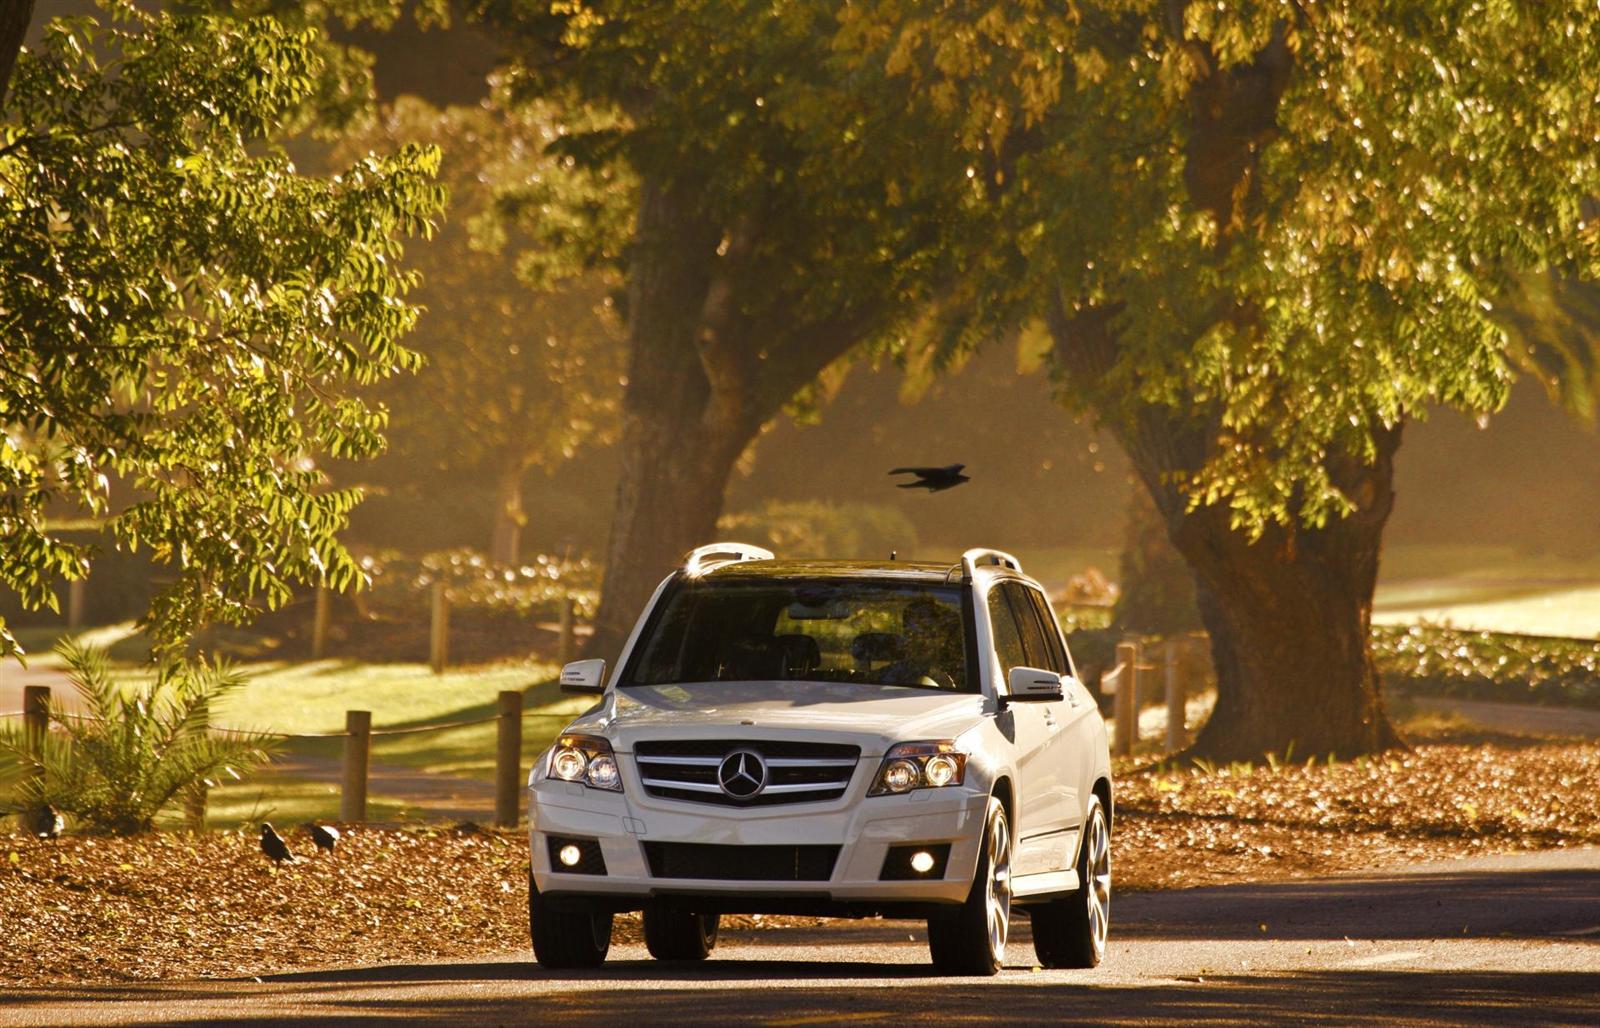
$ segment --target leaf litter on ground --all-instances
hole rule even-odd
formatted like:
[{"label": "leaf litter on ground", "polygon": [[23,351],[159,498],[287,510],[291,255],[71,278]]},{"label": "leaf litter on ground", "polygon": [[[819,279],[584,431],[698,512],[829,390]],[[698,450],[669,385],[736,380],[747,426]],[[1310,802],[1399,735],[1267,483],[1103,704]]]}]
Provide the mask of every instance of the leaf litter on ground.
[{"label": "leaf litter on ground", "polygon": [[[254,832],[158,833],[128,838],[69,835],[53,842],[0,832],[0,985],[254,976],[315,967],[442,959],[527,950],[525,833],[477,828],[351,826],[333,855],[317,853],[298,830],[290,840],[302,859],[275,867],[261,855]],[[1360,871],[1473,854],[1600,843],[1600,746],[1590,743],[1463,736],[1446,732],[1406,750],[1330,765],[1325,760],[1269,766],[1121,768],[1117,783],[1114,866],[1118,890],[1150,890]],[[814,919],[726,917],[726,927],[806,924]],[[616,941],[638,941],[640,922],[634,914],[617,918]]]}]

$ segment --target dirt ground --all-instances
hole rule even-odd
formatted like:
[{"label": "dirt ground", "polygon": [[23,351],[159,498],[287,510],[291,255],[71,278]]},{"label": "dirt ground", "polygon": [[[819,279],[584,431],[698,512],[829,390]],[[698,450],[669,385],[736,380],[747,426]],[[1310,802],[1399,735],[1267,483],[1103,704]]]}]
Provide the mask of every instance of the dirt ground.
[{"label": "dirt ground", "polygon": [[[316,854],[300,830],[286,833],[301,860],[275,867],[260,854],[254,833],[159,834],[131,839],[75,836],[49,842],[0,832],[0,985],[246,976],[310,967],[449,957],[526,948],[526,838],[520,833],[467,828],[378,829],[355,826],[332,855]],[[1113,870],[1119,890],[1151,890],[1377,869],[1459,855],[1600,843],[1600,746],[1589,743],[1487,737],[1445,730],[1412,748],[1356,762],[1268,767],[1119,769]],[[638,937],[637,918],[618,918],[619,937]],[[794,923],[794,919],[737,919],[743,923]]]}]

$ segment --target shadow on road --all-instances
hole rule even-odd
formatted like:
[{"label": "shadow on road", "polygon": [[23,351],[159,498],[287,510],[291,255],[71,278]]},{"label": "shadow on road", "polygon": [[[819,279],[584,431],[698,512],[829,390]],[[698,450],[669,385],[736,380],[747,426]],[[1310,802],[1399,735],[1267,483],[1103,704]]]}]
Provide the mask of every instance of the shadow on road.
[{"label": "shadow on road", "polygon": [[[275,990],[277,1003],[255,990],[248,1005],[214,1006],[246,995],[230,984],[76,990],[81,1000],[114,999],[137,1002],[143,992],[157,1007],[151,1012],[169,1023],[218,1022],[265,1025],[342,1016],[385,1019],[506,1023],[563,1019],[633,1019],[636,1023],[682,1025],[725,1022],[814,1023],[851,1020],[1056,1022],[1230,1024],[1292,1021],[1298,1024],[1409,1021],[1551,1025],[1591,1023],[1600,992],[1596,975],[1575,973],[1302,972],[1291,976],[1224,977],[1097,987],[1093,971],[1064,983],[1060,979],[932,980],[917,988],[807,985],[766,987],[621,988],[631,970],[624,966],[584,978],[584,987],[523,996],[511,989],[465,997],[458,989],[437,997],[369,988],[359,992],[330,988]],[[454,980],[516,981],[521,965],[481,964],[452,968]],[[59,994],[22,988],[5,997],[11,1011],[25,1016],[30,1005],[59,1001]],[[440,968],[386,968],[395,981],[430,982]],[[837,978],[849,965],[797,965]],[[189,1016],[171,1005],[198,999],[212,1001]],[[702,969],[715,986],[719,970],[714,965]],[[882,979],[886,968],[873,964],[872,975]],[[374,980],[337,976],[345,984]]]},{"label": "shadow on road", "polygon": [[[1316,940],[1363,939],[1392,940],[1494,935],[1530,939],[1550,938],[1551,925],[1580,923],[1600,926],[1600,870],[1552,869],[1504,874],[1492,872],[1417,874],[1389,877],[1329,879],[1229,886],[1125,897],[1113,904],[1114,933],[1118,938],[1210,940],[1249,938]],[[1600,933],[1586,939],[1600,944]]]}]

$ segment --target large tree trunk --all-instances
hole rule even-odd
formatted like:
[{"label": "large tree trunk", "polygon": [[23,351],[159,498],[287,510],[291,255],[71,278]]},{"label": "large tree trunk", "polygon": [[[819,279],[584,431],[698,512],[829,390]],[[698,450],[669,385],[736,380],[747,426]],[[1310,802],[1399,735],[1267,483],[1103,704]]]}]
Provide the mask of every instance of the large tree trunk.
[{"label": "large tree trunk", "polygon": [[655,585],[693,547],[711,540],[733,464],[759,427],[734,424],[717,416],[711,385],[700,356],[703,316],[718,235],[695,215],[692,198],[648,181],[641,190],[636,253],[630,265],[628,380],[622,404],[621,471],[594,634],[587,645],[588,654],[614,660]]},{"label": "large tree trunk", "polygon": [[0,5],[0,112],[5,111],[5,101],[16,60],[25,39],[34,14],[35,0],[4,0]]},{"label": "large tree trunk", "polygon": [[520,538],[525,519],[523,505],[523,480],[525,469],[520,458],[514,457],[504,462],[497,477],[494,518],[490,554],[492,562],[505,565],[516,565],[520,559]]},{"label": "large tree trunk", "polygon": [[1369,647],[1370,619],[1383,529],[1393,505],[1393,457],[1400,440],[1399,428],[1379,435],[1380,454],[1374,466],[1344,466],[1338,479],[1359,509],[1321,529],[1273,529],[1254,543],[1229,525],[1226,511],[1214,508],[1179,515],[1171,538],[1195,572],[1199,609],[1211,640],[1218,685],[1217,705],[1191,752],[1218,760],[1258,760],[1267,753],[1347,757],[1396,745],[1400,742],[1386,716]]}]

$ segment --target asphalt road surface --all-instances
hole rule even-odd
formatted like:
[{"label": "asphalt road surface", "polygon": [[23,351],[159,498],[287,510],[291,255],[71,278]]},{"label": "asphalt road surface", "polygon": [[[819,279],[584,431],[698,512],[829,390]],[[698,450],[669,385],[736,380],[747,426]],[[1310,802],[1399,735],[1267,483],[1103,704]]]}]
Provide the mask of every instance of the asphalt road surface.
[{"label": "asphalt road surface", "polygon": [[820,929],[770,929],[727,934],[708,963],[672,966],[649,961],[641,946],[616,947],[603,970],[582,974],[542,972],[520,952],[466,961],[315,971],[254,980],[6,990],[0,994],[0,1024],[104,1024],[214,1022],[257,1024],[347,1018],[376,1022],[443,1020],[488,1024],[574,1020],[610,1025],[751,1023],[798,1026],[839,1022],[963,1021],[1137,1023],[1404,1023],[1600,1024],[1600,848],[1468,860],[1413,868],[1398,873],[1221,887],[1121,897],[1113,903],[1113,940],[1108,962],[1096,971],[1035,971],[1024,918],[1016,922],[1006,970],[993,979],[940,978],[930,973],[921,925],[904,922],[832,922]]}]

